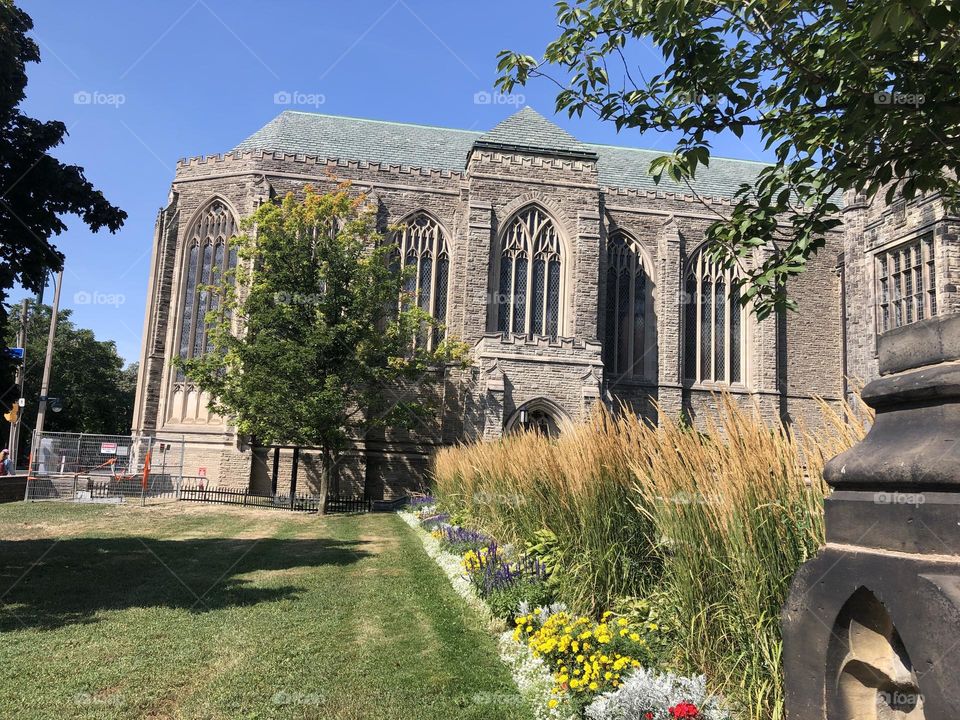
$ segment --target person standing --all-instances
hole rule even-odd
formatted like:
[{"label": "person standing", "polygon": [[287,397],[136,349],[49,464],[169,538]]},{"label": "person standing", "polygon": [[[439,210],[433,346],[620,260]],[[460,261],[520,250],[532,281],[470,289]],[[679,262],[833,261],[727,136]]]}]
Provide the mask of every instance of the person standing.
[{"label": "person standing", "polygon": [[12,462],[10,459],[10,454],[8,449],[3,449],[0,453],[0,476],[14,475],[14,470]]}]

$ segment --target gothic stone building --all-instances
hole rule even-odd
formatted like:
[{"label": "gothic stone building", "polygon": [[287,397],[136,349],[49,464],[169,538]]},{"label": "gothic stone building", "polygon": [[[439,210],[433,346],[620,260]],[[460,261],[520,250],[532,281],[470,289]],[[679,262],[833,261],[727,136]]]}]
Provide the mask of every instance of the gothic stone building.
[{"label": "gothic stone building", "polygon": [[[728,208],[739,183],[752,180],[761,164],[716,158],[698,176],[693,188],[652,183],[647,171],[656,151],[582,143],[527,107],[485,133],[286,111],[226,154],[181,161],[156,227],[134,431],[186,437],[185,475],[203,474],[219,484],[268,487],[266,450],[251,447],[223,419],[208,412],[203,395],[171,366],[172,357],[202,354],[206,343],[201,320],[211,300],[201,288],[214,267],[226,268],[237,260],[228,243],[240,220],[262,203],[313,184],[321,190],[345,179],[370,195],[384,224],[402,224],[398,240],[405,263],[417,266],[412,290],[421,306],[443,321],[449,335],[470,344],[472,368],[448,373],[434,387],[440,409],[429,427],[359,439],[337,468],[339,492],[389,498],[418,483],[436,446],[478,438],[493,439],[518,427],[535,426],[552,433],[583,420],[598,401],[654,417],[654,401],[674,418],[684,411],[695,418],[716,403],[716,390],[725,389],[772,420],[816,416],[816,397],[838,401],[844,394],[843,301],[837,258],[844,253],[843,233],[828,236],[826,248],[790,290],[801,311],[759,321],[741,307],[728,271],[716,269],[702,250],[706,227]],[[869,366],[869,349],[853,326],[855,364]],[[862,281],[846,303],[868,302]],[[314,468],[306,452],[300,466],[309,483]],[[865,276],[859,262],[845,264],[846,275]]]}]

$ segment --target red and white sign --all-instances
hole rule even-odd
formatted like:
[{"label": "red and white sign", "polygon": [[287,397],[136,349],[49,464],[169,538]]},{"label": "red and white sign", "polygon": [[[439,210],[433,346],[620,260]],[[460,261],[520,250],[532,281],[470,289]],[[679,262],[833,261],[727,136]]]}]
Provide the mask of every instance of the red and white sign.
[{"label": "red and white sign", "polygon": [[100,446],[100,453],[102,454],[117,455],[117,444],[112,442],[102,442]]},{"label": "red and white sign", "polygon": [[206,467],[199,467],[198,470],[198,476],[201,477],[206,477],[206,471],[207,471]]}]

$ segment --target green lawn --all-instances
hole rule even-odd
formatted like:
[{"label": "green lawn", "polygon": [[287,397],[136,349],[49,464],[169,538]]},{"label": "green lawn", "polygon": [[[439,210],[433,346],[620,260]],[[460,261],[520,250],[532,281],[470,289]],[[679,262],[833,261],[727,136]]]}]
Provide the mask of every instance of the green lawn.
[{"label": "green lawn", "polygon": [[0,718],[321,718],[325,720],[518,719],[529,718],[481,620],[455,593],[408,527],[395,515],[378,515],[321,518],[277,511],[186,505],[135,507],[15,503],[0,506]]}]

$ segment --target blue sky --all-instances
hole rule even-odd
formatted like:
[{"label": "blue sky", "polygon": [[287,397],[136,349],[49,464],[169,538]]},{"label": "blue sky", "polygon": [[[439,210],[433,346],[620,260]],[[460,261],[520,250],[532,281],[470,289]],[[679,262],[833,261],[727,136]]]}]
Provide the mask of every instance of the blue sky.
[{"label": "blue sky", "polygon": [[[88,178],[130,215],[119,234],[91,234],[77,218],[67,218],[69,230],[53,242],[67,255],[62,306],[72,308],[77,325],[92,328],[99,339],[113,339],[128,362],[138,360],[154,221],[158,209],[166,200],[177,159],[227,151],[285,108],[478,130],[487,130],[522,104],[529,104],[584,141],[670,149],[671,137],[628,132],[618,135],[610,123],[554,115],[554,86],[541,80],[500,102],[476,103],[475,94],[493,90],[497,52],[505,47],[537,55],[556,34],[553,3],[545,0],[487,0],[478,4],[445,0],[368,0],[364,2],[293,0],[169,0],[158,2],[47,0],[20,0],[20,5],[33,17],[43,62],[30,66],[25,111],[35,117],[65,121],[71,135],[56,153],[63,161],[84,166]],[[752,160],[766,159],[757,147],[730,136],[715,143],[715,154]],[[631,57],[649,73],[659,61],[652,51],[639,46]]]}]

